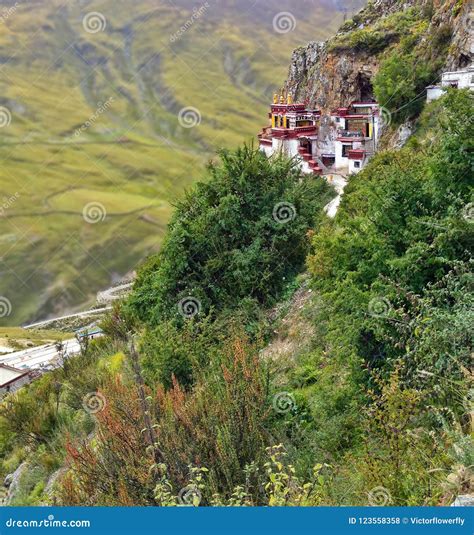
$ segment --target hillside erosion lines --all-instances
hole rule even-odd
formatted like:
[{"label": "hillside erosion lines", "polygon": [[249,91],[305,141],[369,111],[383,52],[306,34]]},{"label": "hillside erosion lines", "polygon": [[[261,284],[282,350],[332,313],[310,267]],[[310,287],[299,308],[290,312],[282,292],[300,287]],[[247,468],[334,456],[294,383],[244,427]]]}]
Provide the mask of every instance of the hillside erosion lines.
[{"label": "hillside erosion lines", "polygon": [[[55,215],[59,214],[64,215],[71,215],[83,217],[82,211],[78,212],[70,210],[50,210],[42,212],[35,212],[15,213],[11,214],[7,212],[0,217],[0,219],[9,219],[26,217],[47,216]],[[134,210],[123,212],[107,212],[107,217],[119,217],[124,216],[131,215],[142,212],[144,210],[153,208],[159,205],[154,204],[146,206]]]}]

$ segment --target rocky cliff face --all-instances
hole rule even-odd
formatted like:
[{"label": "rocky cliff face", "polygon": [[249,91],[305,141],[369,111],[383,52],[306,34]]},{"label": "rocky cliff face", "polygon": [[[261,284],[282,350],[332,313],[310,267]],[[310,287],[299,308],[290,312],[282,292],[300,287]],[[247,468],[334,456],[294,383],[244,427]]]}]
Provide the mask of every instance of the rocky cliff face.
[{"label": "rocky cliff face", "polygon": [[342,53],[336,53],[328,51],[328,42],[322,43],[310,42],[306,48],[298,49],[293,53],[286,89],[292,93],[297,101],[307,101],[312,105],[326,111],[346,104],[351,101],[369,99],[373,97],[371,80],[378,70],[378,61],[369,54],[355,50]]},{"label": "rocky cliff face", "polygon": [[420,19],[412,23],[423,24],[420,40],[427,39],[437,34],[447,35],[451,42],[444,70],[453,70],[464,67],[473,61],[473,42],[474,18],[471,1],[464,0],[377,0],[372,2],[350,21],[346,22],[335,36],[326,42],[310,42],[307,46],[296,49],[293,54],[285,88],[294,95],[297,101],[305,101],[325,111],[344,105],[352,101],[366,100],[374,97],[372,83],[374,77],[378,72],[381,61],[406,34],[401,22],[411,10],[417,12]]},{"label": "rocky cliff face", "polygon": [[458,17],[453,17],[453,15],[449,10],[445,10],[442,14],[447,20],[452,19],[453,27],[453,37],[450,52],[446,64],[447,70],[455,70],[466,67],[474,61],[474,2],[470,0],[464,2],[464,6]]}]

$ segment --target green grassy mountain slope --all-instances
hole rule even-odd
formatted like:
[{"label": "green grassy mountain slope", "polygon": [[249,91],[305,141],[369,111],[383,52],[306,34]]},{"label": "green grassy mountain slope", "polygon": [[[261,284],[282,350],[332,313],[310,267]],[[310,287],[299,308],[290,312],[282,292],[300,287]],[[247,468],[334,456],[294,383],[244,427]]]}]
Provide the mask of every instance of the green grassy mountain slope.
[{"label": "green grassy mountain slope", "polygon": [[325,39],[344,17],[339,4],[306,1],[295,4],[287,0],[194,2],[190,0],[73,2],[34,0],[23,2],[0,2],[0,291],[9,313],[0,318],[0,324],[11,325],[77,309],[93,300],[95,292],[132,269],[141,259],[158,248],[175,199],[200,175],[203,164],[219,146],[233,146],[254,135],[265,121],[266,106],[275,87],[284,77],[290,50],[310,39]]}]

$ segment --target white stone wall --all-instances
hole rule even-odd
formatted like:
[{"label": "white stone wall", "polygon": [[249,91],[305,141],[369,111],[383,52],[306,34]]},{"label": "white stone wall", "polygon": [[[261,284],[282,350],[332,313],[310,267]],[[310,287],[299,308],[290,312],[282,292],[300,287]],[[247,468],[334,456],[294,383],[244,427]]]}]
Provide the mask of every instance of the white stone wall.
[{"label": "white stone wall", "polygon": [[327,125],[321,125],[318,134],[318,141],[312,144],[316,146],[317,155],[326,154],[335,154],[335,142],[337,134],[336,129]]},{"label": "white stone wall", "polygon": [[340,141],[336,141],[335,144],[335,168],[338,169],[347,168],[349,164],[349,161],[348,157],[343,157],[342,155],[343,145],[344,143]]},{"label": "white stone wall", "polygon": [[474,74],[474,67],[469,68],[469,69],[451,72],[446,72],[442,74],[442,86],[449,86],[454,83],[457,83],[457,87],[460,89],[467,88],[473,88],[474,86],[473,80]]},{"label": "white stone wall", "polygon": [[344,117],[331,116],[331,122],[334,123],[334,126],[336,129],[340,129],[345,130],[346,128],[346,118]]},{"label": "white stone wall", "polygon": [[262,152],[264,152],[267,157],[270,157],[273,153],[273,149],[272,145],[266,144],[260,144],[260,146],[259,147]]},{"label": "white stone wall", "polygon": [[299,150],[300,144],[298,139],[290,139],[284,141],[285,151],[287,155],[291,158],[299,155]]},{"label": "white stone wall", "polygon": [[279,153],[282,149],[282,147],[281,140],[277,138],[272,138],[272,154]]},{"label": "white stone wall", "polygon": [[[361,171],[363,167],[365,162],[360,160],[356,160],[348,159],[348,163],[349,165],[348,169],[350,174],[354,173],[355,174]],[[358,161],[360,165],[357,169],[357,167],[355,167],[355,162]]]},{"label": "white stone wall", "polygon": [[427,102],[430,102],[436,100],[442,96],[444,92],[444,90],[439,86],[431,86],[427,88]]},{"label": "white stone wall", "polygon": [[29,383],[30,379],[29,375],[24,375],[26,376],[20,377],[20,378],[9,385],[9,389],[7,386],[3,387],[0,387],[0,398],[7,394],[7,393],[11,393],[16,391],[23,386]]}]

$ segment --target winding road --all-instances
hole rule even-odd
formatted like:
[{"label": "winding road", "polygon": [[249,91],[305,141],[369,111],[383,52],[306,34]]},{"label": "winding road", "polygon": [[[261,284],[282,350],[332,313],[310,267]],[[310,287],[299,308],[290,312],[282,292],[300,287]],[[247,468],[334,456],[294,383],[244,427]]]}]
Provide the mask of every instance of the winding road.
[{"label": "winding road", "polygon": [[109,306],[110,307],[105,307],[86,311],[68,315],[63,316],[49,319],[23,326],[23,328],[28,329],[32,328],[43,327],[48,324],[63,320],[90,316],[102,314],[113,308]]}]

